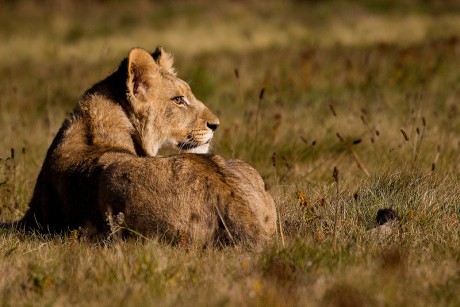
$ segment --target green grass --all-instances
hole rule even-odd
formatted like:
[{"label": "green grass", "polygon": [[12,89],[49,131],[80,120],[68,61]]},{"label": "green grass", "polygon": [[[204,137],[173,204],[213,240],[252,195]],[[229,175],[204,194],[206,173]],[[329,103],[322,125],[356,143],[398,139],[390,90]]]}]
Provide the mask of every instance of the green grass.
[{"label": "green grass", "polygon": [[[192,2],[165,3],[136,0],[120,4],[114,1],[80,2],[68,1],[31,2],[0,2],[0,215],[0,220],[18,220],[25,211],[47,149],[66,115],[73,110],[82,92],[114,70],[132,46],[140,46],[153,50],[159,43],[174,54],[179,75],[189,82],[197,97],[219,116],[221,122],[212,150],[226,158],[241,158],[255,166],[268,184],[277,204],[284,238],[278,237],[260,252],[231,247],[220,250],[186,250],[139,238],[126,241],[90,242],[74,233],[64,237],[35,236],[0,231],[0,296],[2,305],[137,305],[282,306],[290,305],[375,306],[459,306],[460,272],[460,125],[459,118],[460,72],[457,68],[460,49],[460,8],[456,1],[368,1],[364,2],[320,1],[228,3]],[[400,224],[387,237],[373,231],[377,209],[392,207],[400,217]],[[339,170],[338,183],[333,177],[334,166]],[[401,129],[409,136],[406,142]]]}]

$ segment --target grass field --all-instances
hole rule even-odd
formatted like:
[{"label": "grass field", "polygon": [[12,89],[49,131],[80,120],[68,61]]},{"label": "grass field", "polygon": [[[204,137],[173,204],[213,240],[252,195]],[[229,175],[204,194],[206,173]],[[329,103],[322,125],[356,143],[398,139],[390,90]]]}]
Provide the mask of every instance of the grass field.
[{"label": "grass field", "polygon": [[[114,70],[132,46],[141,46],[151,50],[160,44],[175,55],[179,76],[188,81],[197,97],[219,116],[221,122],[212,150],[226,158],[240,158],[254,165],[268,184],[277,204],[282,234],[260,252],[237,248],[186,250],[147,240],[110,241],[93,244],[73,233],[67,236],[43,237],[0,231],[0,298],[2,306],[34,305],[161,306],[234,306],[460,306],[460,298],[460,38],[460,6],[457,1],[297,1],[239,2],[183,1],[174,4],[136,0],[120,3],[116,1],[0,1],[0,220],[20,219],[26,209],[46,151],[66,115],[74,108],[82,92]],[[392,208],[400,215],[399,223],[386,233],[374,230],[376,212],[382,208]]]}]

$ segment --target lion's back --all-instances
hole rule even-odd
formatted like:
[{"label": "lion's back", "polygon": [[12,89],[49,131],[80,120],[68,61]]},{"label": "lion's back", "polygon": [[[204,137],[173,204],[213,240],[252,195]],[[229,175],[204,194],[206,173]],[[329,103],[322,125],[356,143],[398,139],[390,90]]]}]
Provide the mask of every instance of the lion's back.
[{"label": "lion's back", "polygon": [[227,235],[228,230],[236,240],[254,243],[267,240],[274,234],[276,226],[276,210],[272,197],[265,190],[263,181],[255,169],[245,162],[238,160],[226,160],[216,155],[181,154],[162,158],[141,158],[137,157],[111,165],[101,177],[101,202],[105,207],[100,209],[107,211],[109,206],[114,212],[126,212],[127,222],[146,234],[155,233],[174,233],[181,232],[188,233],[195,240],[213,241],[217,236]]}]

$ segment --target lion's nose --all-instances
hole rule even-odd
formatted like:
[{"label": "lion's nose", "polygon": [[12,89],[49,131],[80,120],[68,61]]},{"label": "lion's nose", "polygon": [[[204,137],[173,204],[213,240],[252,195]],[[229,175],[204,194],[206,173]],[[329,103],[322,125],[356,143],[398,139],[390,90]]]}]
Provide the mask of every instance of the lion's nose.
[{"label": "lion's nose", "polygon": [[217,123],[211,123],[207,122],[207,127],[213,131],[214,131],[218,128],[219,124]]}]

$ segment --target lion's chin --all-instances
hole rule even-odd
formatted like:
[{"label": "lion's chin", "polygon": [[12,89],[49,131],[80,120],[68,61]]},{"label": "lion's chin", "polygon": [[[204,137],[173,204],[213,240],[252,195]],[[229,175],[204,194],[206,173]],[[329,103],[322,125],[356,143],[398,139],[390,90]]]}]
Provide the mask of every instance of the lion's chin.
[{"label": "lion's chin", "polygon": [[185,152],[190,153],[200,154],[204,154],[208,153],[209,149],[209,144],[204,144],[199,146],[185,150]]}]

